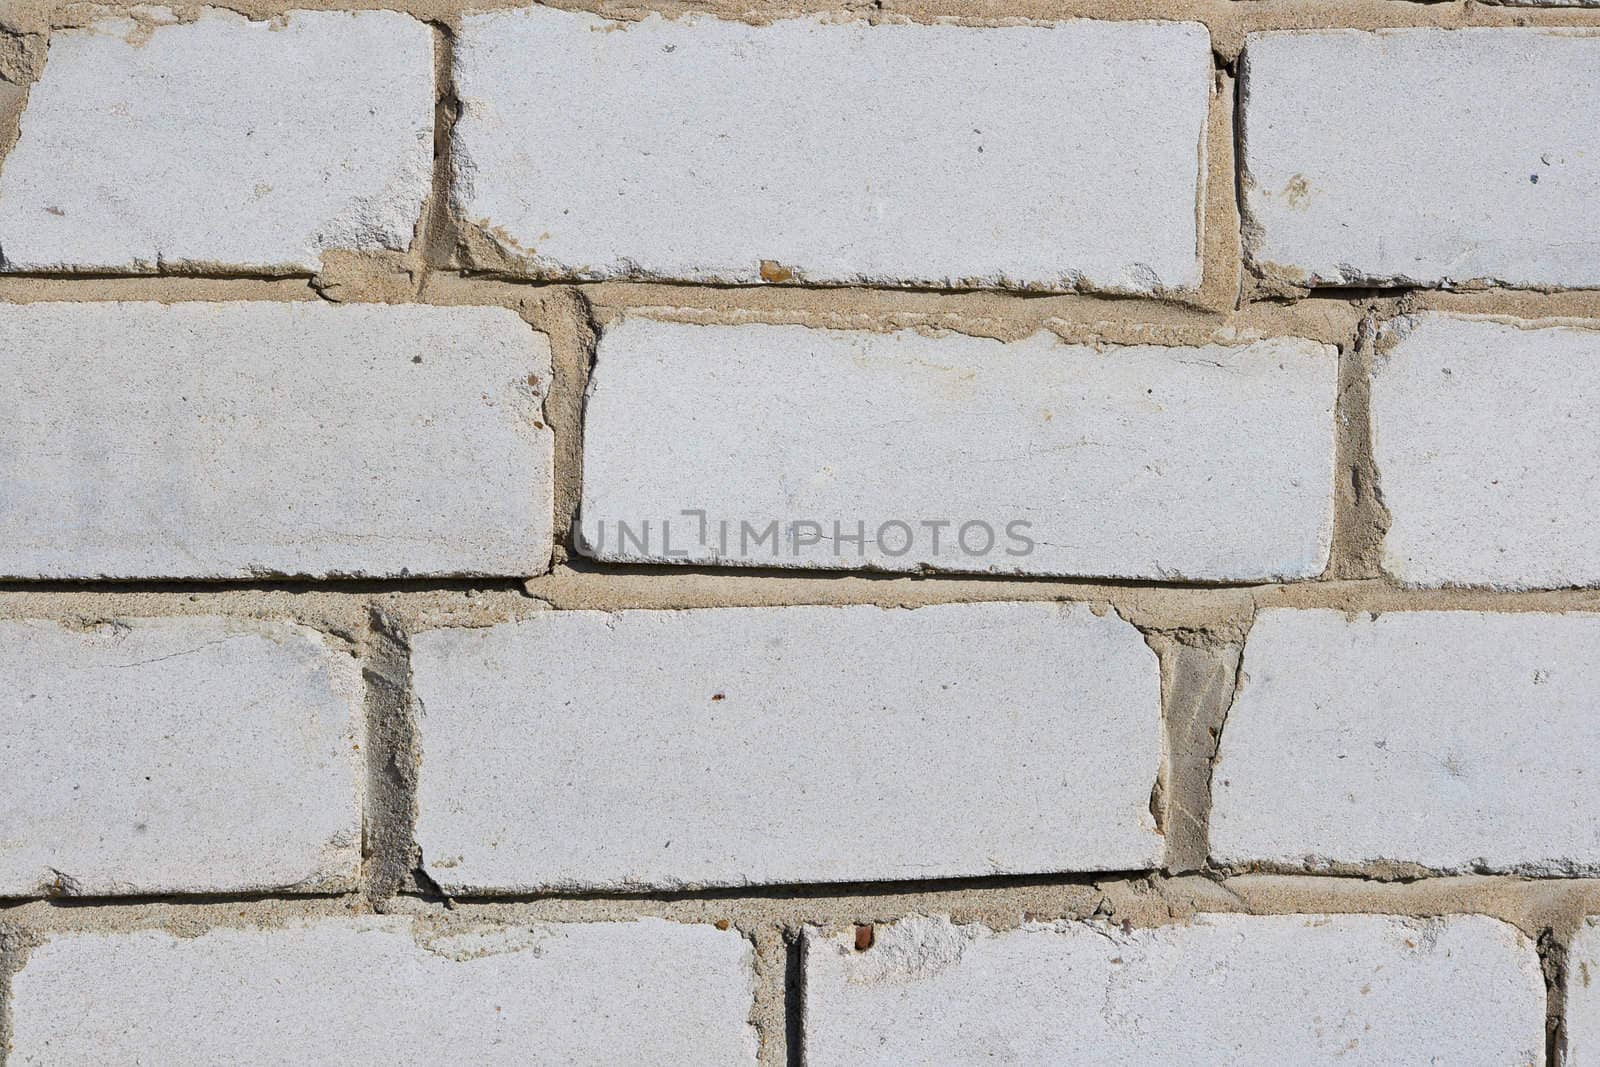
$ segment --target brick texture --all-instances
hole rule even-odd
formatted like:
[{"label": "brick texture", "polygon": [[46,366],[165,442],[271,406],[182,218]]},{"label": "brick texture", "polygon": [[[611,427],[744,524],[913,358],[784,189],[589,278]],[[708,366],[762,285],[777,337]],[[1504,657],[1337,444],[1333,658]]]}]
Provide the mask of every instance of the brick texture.
[{"label": "brick texture", "polygon": [[1600,389],[1593,373],[1600,364],[1600,335],[1591,328],[1422,314],[1392,321],[1382,337],[1372,388],[1373,451],[1391,520],[1385,539],[1384,568],[1402,581],[1422,586],[1481,585],[1512,589],[1600,584],[1600,528],[1592,518],[1600,506],[1600,471],[1592,460],[1600,451]]},{"label": "brick texture", "polygon": [[1532,943],[1510,926],[1478,915],[1426,920],[1344,915],[1271,916],[1200,915],[1187,924],[1126,932],[1104,923],[1028,924],[1005,933],[918,915],[875,930],[871,947],[858,952],[855,936],[807,931],[805,961],[805,1062],[813,1067],[877,1064],[960,1065],[1000,1055],[1021,1063],[1192,1061],[1210,1063],[1279,1063],[1289,1048],[1296,1063],[1385,1065],[1401,1062],[1539,1063],[1544,1051],[1544,982]]},{"label": "brick texture", "polygon": [[1333,519],[1333,423],[1337,358],[1328,346],[1289,339],[1243,346],[1088,348],[1040,334],[1011,344],[957,335],[882,334],[785,326],[710,327],[632,319],[608,328],[601,338],[587,409],[582,522],[591,555],[611,561],[700,562],[749,566],[861,568],[1210,580],[1316,576],[1327,562]]},{"label": "brick texture", "polygon": [[1591,994],[1600,912],[1600,474],[1600,3],[1090,0],[1052,7],[914,0],[537,5],[519,0],[230,0],[229,5],[0,1],[0,1064],[423,1063],[514,1064],[1429,1063],[1600,1067],[1600,1000]]},{"label": "brick texture", "polygon": [[1288,32],[1251,35],[1240,67],[1246,250],[1255,265],[1272,277],[1307,285],[1449,285],[1479,281],[1518,286],[1600,287],[1600,239],[1592,238],[1600,213],[1588,191],[1600,177],[1590,115],[1600,103],[1600,38],[1543,29],[1500,29]]},{"label": "brick texture", "polygon": [[432,40],[426,25],[403,14],[376,12],[298,12],[273,24],[214,11],[181,26],[119,20],[54,33],[43,75],[30,92],[21,138],[0,173],[0,252],[5,269],[145,271],[197,265],[289,271],[316,271],[326,250],[405,249],[410,244],[431,180],[433,123]]},{"label": "brick texture", "polygon": [[1586,917],[1580,924],[1574,936],[1566,959],[1564,992],[1565,1002],[1565,1023],[1566,1063],[1572,1067],[1592,1067],[1600,1062],[1600,984],[1596,981],[1600,976],[1600,924],[1596,917]]},{"label": "brick texture", "polygon": [[551,438],[540,419],[540,387],[549,375],[548,345],[510,312],[496,309],[346,307],[275,303],[175,304],[41,303],[0,306],[0,367],[14,384],[0,399],[0,496],[0,575],[30,578],[234,578],[280,574],[378,576],[534,573],[545,567],[550,551]]},{"label": "brick texture", "polygon": [[350,888],[358,872],[361,842],[362,690],[356,661],[302,626],[204,617],[124,620],[84,630],[44,621],[0,621],[0,779],[8,783],[0,809],[0,896],[60,893],[107,895]]},{"label": "brick texture", "polygon": [[[295,921],[272,927],[218,928],[196,938],[158,929],[62,935],[32,949],[14,981],[12,1065],[261,1062],[381,1062],[396,1057],[458,1059],[484,1064],[755,1063],[755,1036],[748,1023],[752,982],[749,945],[736,933],[649,919],[626,923],[435,926],[394,915]],[[88,1016],[73,1006],[94,1003]]]},{"label": "brick texture", "polygon": [[1474,612],[1400,612],[1350,619],[1342,612],[1273,610],[1258,616],[1245,649],[1241,685],[1229,713],[1213,775],[1212,852],[1221,863],[1266,862],[1314,867],[1385,862],[1449,871],[1524,870],[1540,873],[1590,873],[1600,867],[1592,782],[1600,773],[1600,724],[1592,714],[1592,693],[1600,678],[1590,649],[1600,637],[1600,617],[1590,614],[1489,614]]},{"label": "brick texture", "polygon": [[449,891],[718,886],[1147,867],[1160,861],[1162,842],[1152,823],[1148,797],[1161,763],[1158,663],[1138,632],[1119,620],[1051,604],[993,604],[900,609],[799,607],[668,612],[550,612],[491,629],[429,631],[413,639],[414,687],[422,712],[419,840],[431,879]]},{"label": "brick texture", "polygon": [[[498,255],[540,275],[583,278],[648,277],[745,284],[791,276],[813,282],[1082,288],[1144,293],[1197,287],[1200,279],[1198,224],[1211,65],[1206,31],[1193,23],[1071,21],[1045,26],[868,25],[824,19],[785,19],[761,26],[696,16],[618,24],[587,13],[536,7],[464,18],[457,56],[456,194],[462,211]],[[1016,104],[1031,96],[1056,96],[1068,82],[1078,106],[1042,112]]]}]

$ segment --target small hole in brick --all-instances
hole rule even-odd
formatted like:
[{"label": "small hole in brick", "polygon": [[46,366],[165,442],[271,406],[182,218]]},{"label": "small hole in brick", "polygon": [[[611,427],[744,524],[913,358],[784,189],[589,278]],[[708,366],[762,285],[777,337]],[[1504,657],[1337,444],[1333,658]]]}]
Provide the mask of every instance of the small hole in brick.
[{"label": "small hole in brick", "polygon": [[714,702],[716,702],[725,700],[725,693],[719,692],[712,695],[710,699]]},{"label": "small hole in brick", "polygon": [[865,951],[871,948],[874,943],[874,927],[870,924],[858,924],[855,928],[855,950],[860,951]]}]

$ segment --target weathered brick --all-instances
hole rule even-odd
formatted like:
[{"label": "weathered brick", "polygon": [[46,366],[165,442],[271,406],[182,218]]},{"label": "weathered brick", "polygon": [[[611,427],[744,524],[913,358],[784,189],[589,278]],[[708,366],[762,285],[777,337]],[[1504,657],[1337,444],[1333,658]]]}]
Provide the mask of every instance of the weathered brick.
[{"label": "weathered brick", "polygon": [[1430,314],[1399,319],[1386,325],[1374,371],[1372,390],[1373,451],[1390,520],[1384,544],[1384,569],[1410,585],[1483,585],[1512,589],[1600,584],[1600,468],[1594,460],[1600,453],[1600,334],[1594,328]]},{"label": "weathered brick", "polygon": [[198,937],[155,929],[61,934],[32,949],[13,981],[11,1066],[239,1063],[283,1064],[424,1062],[510,1064],[755,1063],[756,1037],[748,1022],[754,981],[750,945],[736,932],[662,922],[503,925],[428,922],[391,915],[289,921],[274,927],[214,928]]},{"label": "weathered brick", "polygon": [[425,23],[395,12],[298,12],[265,22],[211,10],[188,24],[150,26],[169,11],[147,7],[142,20],[112,19],[52,33],[43,75],[30,92],[18,142],[0,169],[0,254],[7,269],[33,271],[148,271],[188,266],[315,272],[327,249],[405,249],[431,185],[433,120],[432,37]]},{"label": "weathered brick", "polygon": [[1308,285],[1446,285],[1478,281],[1524,286],[1600,286],[1600,205],[1591,194],[1600,179],[1600,142],[1592,117],[1600,107],[1600,38],[1546,28],[1281,31],[1250,36],[1242,57],[1241,86],[1246,250],[1255,267],[1271,277]]},{"label": "weathered brick", "polygon": [[1162,855],[1149,804],[1162,756],[1158,662],[1137,631],[1114,616],[1096,617],[1088,608],[1049,604],[982,604],[891,610],[863,606],[621,612],[555,611],[491,628],[428,630],[411,640],[422,752],[417,831],[429,875],[448,891],[710,886],[1153,867]]},{"label": "weathered brick", "polygon": [[[1197,287],[1204,136],[1213,72],[1207,31],[1194,23],[1068,21],[1047,25],[984,28],[788,18],[762,26],[701,16],[614,23],[593,14],[535,7],[465,17],[456,43],[457,91],[464,108],[455,132],[456,200],[491,260],[542,275],[588,278],[651,277],[742,283],[800,278],[810,282],[1093,289],[1145,293]],[[1028,101],[1071,101],[1040,109]]]},{"label": "weathered brick", "polygon": [[352,655],[330,648],[315,631],[287,623],[196,617],[122,620],[86,629],[40,620],[0,621],[0,881],[0,896],[258,891],[276,889],[335,890],[351,887],[360,865],[363,713],[360,672]]},{"label": "weathered brick", "polygon": [[1600,777],[1600,722],[1593,709],[1600,668],[1593,651],[1600,640],[1600,615],[1418,611],[1348,617],[1344,612],[1273,609],[1258,615],[1245,647],[1242,682],[1226,721],[1213,774],[1212,855],[1223,864],[1261,863],[1318,868],[1342,864],[1400,864],[1451,872],[1506,871],[1552,874],[1600,871],[1600,804],[1592,784]]},{"label": "weathered brick", "polygon": [[1199,915],[1187,924],[1126,931],[1108,922],[1031,924],[1004,933],[918,916],[875,927],[871,948],[858,952],[853,932],[831,937],[810,929],[805,939],[805,1063],[810,1067],[840,1064],[1104,1063],[1369,1064],[1420,1063],[1543,1064],[1545,987],[1534,946],[1513,927],[1479,915],[1432,919],[1342,915]]},{"label": "weathered brick", "polygon": [[549,343],[507,309],[331,305],[312,303],[35,303],[0,306],[0,372],[8,382],[0,406],[0,575],[25,578],[221,578],[266,576],[529,574],[546,568],[551,550],[551,434],[541,421],[540,394],[549,372]]},{"label": "weathered brick", "polygon": [[1075,347],[1044,333],[1010,344],[971,336],[819,330],[796,326],[697,326],[633,317],[607,328],[600,342],[586,415],[582,521],[587,553],[604,560],[794,567],[864,568],[1231,581],[1314,577],[1325,568],[1332,532],[1336,355],[1333,347],[1289,338],[1231,347]]},{"label": "weathered brick", "polygon": [[1563,1062],[1568,1067],[1593,1067],[1600,1062],[1600,927],[1595,916],[1589,916],[1580,923],[1571,943],[1565,962],[1565,1027],[1566,1055]]}]

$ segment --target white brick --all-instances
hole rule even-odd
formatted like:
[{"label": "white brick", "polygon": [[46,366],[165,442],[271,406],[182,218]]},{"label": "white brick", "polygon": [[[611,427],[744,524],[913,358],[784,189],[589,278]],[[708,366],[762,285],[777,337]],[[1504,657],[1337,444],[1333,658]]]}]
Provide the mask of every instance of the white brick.
[{"label": "white brick", "polygon": [[1250,35],[1243,56],[1241,89],[1246,249],[1253,264],[1269,276],[1311,285],[1450,285],[1480,281],[1516,286],[1600,287],[1600,204],[1591,193],[1600,180],[1600,141],[1592,117],[1600,108],[1600,38],[1560,30],[1501,28],[1497,29],[1284,32]]},{"label": "white brick", "polygon": [[156,930],[58,935],[32,950],[13,982],[11,1066],[248,1063],[268,1065],[427,1062],[497,1065],[755,1064],[756,1037],[748,1021],[754,987],[750,944],[738,933],[647,919],[634,923],[442,925],[392,915],[293,921],[271,928],[214,929],[197,938]]},{"label": "white brick", "polygon": [[1263,611],[1248,634],[1242,686],[1227,717],[1213,774],[1212,854],[1222,864],[1266,863],[1285,866],[1397,862],[1450,872],[1504,871],[1555,874],[1600,872],[1600,719],[1594,715],[1594,694],[1600,686],[1600,615],[1487,614],[1474,612],[1408,612],[1348,617],[1341,611]]},{"label": "white brick", "polygon": [[[605,560],[795,567],[862,568],[1234,581],[1313,577],[1327,564],[1332,527],[1336,353],[1332,347],[1288,338],[1232,347],[1075,347],[1044,333],[1010,344],[970,336],[816,330],[798,326],[697,326],[630,318],[602,335],[587,408],[582,517],[588,553]],[[864,523],[866,544],[834,543],[834,522],[848,538]],[[969,521],[989,524],[994,547],[979,525],[960,543],[960,528]],[[697,520],[681,513],[702,508],[709,518],[703,541]],[[775,521],[783,534],[762,542],[758,534]]]},{"label": "white brick", "polygon": [[124,620],[84,630],[42,620],[0,622],[0,858],[0,896],[69,893],[96,895],[296,889],[331,891],[352,886],[360,865],[363,710],[360,671],[353,656],[333,649],[308,628],[286,623],[202,617]]},{"label": "white brick", "polygon": [[1128,931],[1100,923],[1029,924],[1004,933],[917,916],[876,928],[873,947],[857,953],[852,932],[832,938],[810,929],[805,940],[805,1063],[810,1067],[900,1065],[1151,1063],[1375,1065],[1402,1063],[1543,1064],[1545,987],[1534,946],[1511,926],[1478,915],[1422,920],[1383,916],[1319,915],[1259,917],[1200,914],[1190,924]]},{"label": "white brick", "polygon": [[[265,22],[210,10],[188,24],[156,26],[117,18],[52,33],[43,75],[30,92],[18,142],[0,170],[0,251],[7,269],[145,271],[189,265],[276,271],[316,271],[326,249],[405,249],[431,184],[433,110],[432,37],[423,22],[393,12],[299,12]],[[172,19],[171,12],[157,8],[144,10],[145,19]]]},{"label": "white brick", "polygon": [[1375,368],[1372,390],[1373,446],[1382,492],[1392,520],[1384,542],[1384,568],[1409,585],[1485,585],[1509,589],[1600,585],[1600,466],[1600,333],[1592,326],[1561,326],[1426,314],[1391,322]]},{"label": "white brick", "polygon": [[541,421],[540,394],[549,372],[549,343],[507,309],[301,303],[209,304],[39,303],[0,307],[0,472],[0,576],[31,578],[227,578],[271,575],[374,576],[535,573],[546,568],[551,548],[551,435]]},{"label": "white brick", "polygon": [[1048,25],[984,28],[788,19],[761,26],[700,16],[615,23],[591,14],[535,7],[464,17],[455,52],[462,117],[455,129],[456,200],[462,215],[512,259],[535,274],[586,278],[649,277],[744,283],[761,281],[766,260],[810,282],[1093,289],[1147,293],[1198,286],[1204,133],[1213,72],[1208,33],[1195,23],[1069,21]]},{"label": "white brick", "polygon": [[1595,1067],[1600,1064],[1600,927],[1595,916],[1590,916],[1580,924],[1575,934],[1566,959],[1565,1006],[1566,1067]]},{"label": "white brick", "polygon": [[430,876],[448,891],[717,886],[783,882],[823,882],[1153,867],[1163,852],[1149,806],[1162,755],[1158,663],[1138,632],[1115,617],[1055,604],[990,604],[895,610],[856,606],[622,612],[554,611],[490,629],[437,629],[414,636],[412,647],[422,752],[417,835]]}]

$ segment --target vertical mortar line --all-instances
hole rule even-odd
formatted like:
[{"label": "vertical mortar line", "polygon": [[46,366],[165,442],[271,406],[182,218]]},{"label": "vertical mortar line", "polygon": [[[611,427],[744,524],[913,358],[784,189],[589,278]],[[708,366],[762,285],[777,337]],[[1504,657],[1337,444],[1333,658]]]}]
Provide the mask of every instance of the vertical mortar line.
[{"label": "vertical mortar line", "polygon": [[786,929],[780,922],[756,920],[754,924],[741,925],[740,931],[753,946],[755,957],[755,988],[749,1019],[756,1028],[759,1040],[757,1060],[760,1067],[791,1067],[786,1055],[788,1039],[789,1015],[788,985],[790,966],[790,946]]},{"label": "vertical mortar line", "polygon": [[32,87],[43,71],[48,39],[44,34],[13,33],[0,30],[0,161],[15,144],[20,132],[20,120]]},{"label": "vertical mortar line", "polygon": [[1213,89],[1203,141],[1201,240],[1203,305],[1221,315],[1241,308],[1245,287],[1242,217],[1239,208],[1236,85],[1231,65],[1214,52]]},{"label": "vertical mortar line", "polygon": [[1175,656],[1174,643],[1167,635],[1156,632],[1142,632],[1145,642],[1157,657],[1159,678],[1158,702],[1161,724],[1161,754],[1156,781],[1151,792],[1150,809],[1158,833],[1163,834],[1163,849],[1162,868],[1171,868],[1174,849],[1171,831],[1171,761],[1173,746],[1169,695],[1171,690]]},{"label": "vertical mortar line", "polygon": [[1389,525],[1389,515],[1383,503],[1378,470],[1372,453],[1371,392],[1377,333],[1374,314],[1363,317],[1355,335],[1340,347],[1335,424],[1335,486],[1333,542],[1324,578],[1365,579],[1382,578],[1382,544]]},{"label": "vertical mortar line", "polygon": [[363,860],[360,885],[363,895],[381,910],[384,903],[413,884],[412,875],[420,866],[420,852],[415,842],[416,782],[419,758],[415,719],[413,715],[409,640],[399,622],[377,605],[372,605],[361,660],[365,691],[367,769],[363,810]]},{"label": "vertical mortar line", "polygon": [[786,940],[785,1007],[785,1067],[804,1067],[805,1029],[805,960],[806,944],[802,930],[795,930]]},{"label": "vertical mortar line", "polygon": [[1164,739],[1163,776],[1159,812],[1165,840],[1163,867],[1172,876],[1204,869],[1209,859],[1209,823],[1211,800],[1211,771],[1219,746],[1222,728],[1235,692],[1242,650],[1241,644],[1208,633],[1186,632],[1176,635],[1147,633],[1146,639],[1162,662],[1162,715]]},{"label": "vertical mortar line", "polygon": [[4,1067],[9,1061],[9,1051],[12,1041],[12,990],[13,976],[16,969],[15,934],[0,918],[0,1067]]},{"label": "vertical mortar line", "polygon": [[552,379],[544,400],[545,420],[553,433],[555,482],[553,495],[554,565],[577,555],[577,516],[581,500],[583,453],[583,426],[586,397],[599,339],[599,326],[587,299],[577,287],[565,286],[542,291],[528,302],[526,318],[550,338]]},{"label": "vertical mortar line", "polygon": [[1246,133],[1244,119],[1247,100],[1247,66],[1241,41],[1240,52],[1224,65],[1231,78],[1232,93],[1230,119],[1232,186],[1235,216],[1238,223],[1238,246],[1239,266],[1236,308],[1242,308],[1254,286],[1254,274],[1250,266],[1248,249],[1253,239],[1254,224],[1250,217],[1246,200],[1246,191],[1249,178],[1246,163]]},{"label": "vertical mortar line", "polygon": [[[35,34],[16,34],[0,31],[0,167],[20,138],[20,126],[32,86],[42,73],[48,38]],[[5,1045],[0,1040],[0,1063],[4,1063]],[[0,248],[0,265],[4,262],[3,248]]]},{"label": "vertical mortar line", "polygon": [[1567,1060],[1565,1021],[1565,986],[1567,974],[1568,952],[1575,929],[1569,929],[1560,934],[1552,927],[1547,926],[1541,931],[1536,943],[1546,988],[1546,1063],[1551,1067],[1564,1067]]},{"label": "vertical mortar line", "polygon": [[428,23],[433,30],[435,97],[432,182],[418,237],[422,270],[447,269],[454,266],[457,237],[457,226],[451,198],[453,185],[453,136],[460,109],[454,83],[454,32],[446,23],[435,21]]},{"label": "vertical mortar line", "polygon": [[[16,978],[26,962],[29,953],[39,942],[39,936],[26,926],[6,920],[5,911],[0,911],[0,1067],[9,1063],[14,1036],[13,998]],[[24,906],[28,901],[14,900],[6,902],[10,906]]]}]

